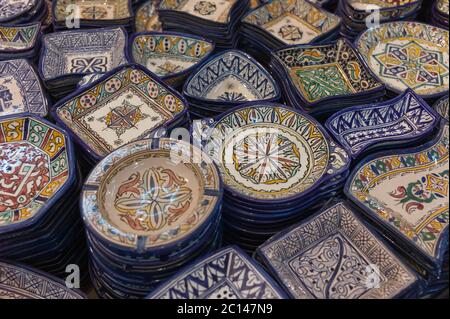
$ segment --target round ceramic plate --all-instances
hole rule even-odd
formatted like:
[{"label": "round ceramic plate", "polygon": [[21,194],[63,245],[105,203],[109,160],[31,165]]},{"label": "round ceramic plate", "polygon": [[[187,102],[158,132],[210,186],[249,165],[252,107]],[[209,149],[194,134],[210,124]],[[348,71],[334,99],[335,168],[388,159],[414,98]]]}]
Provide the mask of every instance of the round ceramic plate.
[{"label": "round ceramic plate", "polygon": [[[144,140],[129,144],[111,153],[96,166],[85,183],[82,195],[82,215],[88,227],[100,237],[119,246],[138,250],[163,248],[188,239],[197,230],[201,230],[217,210],[221,195],[221,184],[219,174],[212,161],[205,156],[199,149],[182,142],[166,139]],[[191,157],[187,154],[191,149]]]},{"label": "round ceramic plate", "polygon": [[34,116],[11,116],[0,119],[0,179],[1,183],[0,192],[0,230],[8,228],[15,224],[24,222],[43,212],[44,208],[50,206],[50,201],[55,201],[68,186],[75,175],[75,171],[72,166],[74,160],[70,143],[65,134],[49,123]]},{"label": "round ceramic plate", "polygon": [[35,7],[38,1],[36,0],[13,0],[15,1],[7,0],[0,0],[0,23],[8,21],[26,13],[34,7]]},{"label": "round ceramic plate", "polygon": [[391,91],[401,93],[409,87],[422,97],[429,98],[441,95],[449,91],[449,31],[429,25],[413,22],[390,22],[365,31],[356,41],[356,46],[372,70]]},{"label": "round ceramic plate", "polygon": [[282,105],[270,104],[256,104],[251,106],[243,107],[231,111],[217,120],[213,127],[210,138],[205,149],[219,167],[225,186],[233,192],[250,198],[254,200],[282,200],[301,195],[312,188],[326,173],[330,158],[330,153],[327,137],[317,122],[310,118]]}]

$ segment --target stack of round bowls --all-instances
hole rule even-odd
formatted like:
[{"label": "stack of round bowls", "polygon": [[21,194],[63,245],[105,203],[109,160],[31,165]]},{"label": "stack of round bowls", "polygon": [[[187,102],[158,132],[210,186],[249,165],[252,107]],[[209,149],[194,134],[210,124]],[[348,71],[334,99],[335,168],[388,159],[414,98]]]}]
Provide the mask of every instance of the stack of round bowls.
[{"label": "stack of round bowls", "polygon": [[82,215],[86,226],[90,257],[90,270],[92,281],[100,297],[105,298],[135,298],[144,297],[158,284],[193,259],[217,249],[221,243],[220,216],[222,189],[221,181],[218,171],[210,159],[197,148],[184,142],[162,138],[143,140],[129,144],[115,151],[102,160],[93,170],[84,185],[82,196]]},{"label": "stack of round bowls", "polygon": [[66,277],[65,269],[68,264],[75,264],[82,268],[86,263],[86,251],[84,233],[78,207],[78,199],[81,183],[75,163],[72,144],[66,133],[49,122],[31,115],[15,115],[3,117],[0,121],[0,178],[1,182],[0,197],[0,258],[22,262],[61,277]]},{"label": "stack of round bowls", "polygon": [[261,102],[248,104],[234,109],[212,121],[202,120],[202,125],[194,126],[193,131],[194,143],[201,139],[205,150],[217,164],[224,183],[224,202],[223,212],[224,238],[227,243],[238,245],[250,253],[271,236],[305,217],[339,192],[348,173],[349,157],[345,150],[335,143],[317,121],[301,112],[280,104],[266,103]]}]

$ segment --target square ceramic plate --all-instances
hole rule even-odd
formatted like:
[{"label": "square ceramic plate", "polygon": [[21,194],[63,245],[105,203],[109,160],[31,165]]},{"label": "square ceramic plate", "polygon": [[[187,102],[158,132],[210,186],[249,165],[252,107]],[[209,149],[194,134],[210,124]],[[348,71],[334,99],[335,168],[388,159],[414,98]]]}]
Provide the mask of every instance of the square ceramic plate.
[{"label": "square ceramic plate", "polygon": [[407,251],[418,251],[424,260],[435,265],[439,265],[445,252],[448,248],[449,198],[449,128],[446,124],[441,127],[439,135],[433,140],[421,146],[400,151],[381,152],[373,155],[358,164],[348,179],[344,190],[347,196],[357,205],[388,234],[397,241],[413,248]]},{"label": "square ceramic plate", "polygon": [[10,26],[11,25],[6,25],[0,26],[0,53],[7,52],[18,52],[22,51],[31,50],[35,47],[37,38],[40,34],[41,23],[32,23],[31,24]]},{"label": "square ceramic plate", "polygon": [[409,87],[423,98],[435,98],[447,93],[449,89],[449,31],[426,24],[407,21],[409,22],[394,22],[386,23],[370,29],[361,34],[355,42],[357,48],[373,72],[386,86],[391,91],[400,94]]},{"label": "square ceramic plate", "polygon": [[70,96],[58,102],[54,109],[54,116],[58,123],[68,128],[77,140],[94,159],[98,159],[127,143],[148,137],[157,129],[163,125],[167,125],[185,116],[187,112],[186,102],[180,95],[168,86],[164,84],[153,74],[146,69],[138,65],[126,65],[112,71],[94,82],[90,85],[82,87]]},{"label": "square ceramic plate", "polygon": [[81,76],[91,73],[104,73],[109,71],[116,67],[126,63],[126,59],[125,55],[127,44],[127,36],[125,31],[121,28],[103,28],[105,29],[77,30],[58,32],[47,34],[42,37],[43,45],[39,62],[39,70],[41,77],[44,81],[53,80],[67,76]]},{"label": "square ceramic plate", "polygon": [[284,286],[291,296],[298,299],[386,299],[395,298],[413,285],[417,280],[416,276],[383,242],[378,239],[378,235],[364,225],[358,217],[344,203],[338,203],[307,220],[277,235],[257,249],[257,253],[263,260],[270,270]]},{"label": "square ceramic plate", "polygon": [[79,7],[79,15],[81,20],[106,21],[110,21],[126,19],[130,19],[133,15],[130,2],[129,0],[57,0],[53,2],[53,9],[54,21],[57,23],[64,23],[71,12],[70,10],[67,10],[68,6],[75,5]]},{"label": "square ceramic plate", "polygon": [[242,20],[243,22],[257,27],[263,30],[286,45],[301,44],[307,44],[337,29],[342,20],[339,17],[304,0],[274,0],[248,13]]},{"label": "square ceramic plate", "polygon": [[149,299],[282,299],[286,296],[279,288],[262,269],[262,268],[249,258],[241,250],[236,247],[227,247],[207,257],[203,258],[181,271],[167,282],[159,287],[146,298]]},{"label": "square ceramic plate", "polygon": [[347,108],[331,116],[327,121],[325,126],[338,141],[349,151],[353,158],[356,158],[373,146],[380,147],[387,143],[391,146],[397,145],[401,146],[410,141],[416,141],[422,137],[425,137],[438,125],[440,117],[421,98],[415,94],[413,90],[408,89],[405,93],[398,97],[388,101],[370,105],[364,105]]},{"label": "square ceramic plate", "polygon": [[16,113],[27,112],[43,116],[47,116],[48,106],[48,102],[39,78],[33,67],[25,59],[19,59],[15,60],[0,61],[0,116]]}]

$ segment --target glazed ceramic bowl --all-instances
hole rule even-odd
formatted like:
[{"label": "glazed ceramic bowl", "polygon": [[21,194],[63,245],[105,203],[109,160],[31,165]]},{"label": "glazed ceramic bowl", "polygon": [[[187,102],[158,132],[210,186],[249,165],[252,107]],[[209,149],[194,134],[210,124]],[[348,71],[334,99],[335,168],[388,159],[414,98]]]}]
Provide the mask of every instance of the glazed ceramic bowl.
[{"label": "glazed ceramic bowl", "polygon": [[449,31],[429,25],[415,22],[393,22],[383,24],[378,27],[370,29],[361,34],[356,42],[356,47],[372,70],[390,91],[399,94],[408,88],[412,89],[424,99],[433,99],[449,92]]},{"label": "glazed ceramic bowl", "polygon": [[34,23],[18,25],[0,25],[0,59],[6,59],[10,58],[15,59],[21,58],[34,57],[39,47],[39,39],[41,36],[41,23]]},{"label": "glazed ceramic bowl", "polygon": [[433,107],[442,117],[448,121],[449,119],[449,97],[447,96],[445,96],[442,98],[433,105]]},{"label": "glazed ceramic bowl", "polygon": [[42,2],[38,0],[19,0],[15,1],[1,0],[0,5],[2,8],[0,15],[0,23],[9,23],[14,20],[26,14]]},{"label": "glazed ceramic bowl", "polygon": [[147,0],[142,3],[136,10],[135,17],[135,32],[156,31],[162,31],[161,23],[160,23],[158,14],[157,9],[158,4],[153,0]]}]

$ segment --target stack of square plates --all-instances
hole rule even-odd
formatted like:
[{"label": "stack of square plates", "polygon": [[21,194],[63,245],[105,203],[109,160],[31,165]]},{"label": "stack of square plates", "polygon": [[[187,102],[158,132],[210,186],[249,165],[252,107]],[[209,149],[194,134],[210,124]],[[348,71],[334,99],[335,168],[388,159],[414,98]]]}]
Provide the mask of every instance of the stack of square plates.
[{"label": "stack of square plates", "polygon": [[82,194],[82,215],[86,226],[90,256],[90,271],[92,280],[99,295],[104,298],[137,298],[146,296],[159,283],[176,272],[193,259],[217,249],[221,245],[220,212],[222,197],[222,186],[219,174],[213,163],[200,149],[181,141],[161,138],[144,140],[131,143],[115,151],[103,159],[93,170],[85,183]]},{"label": "stack of square plates", "polygon": [[314,209],[339,192],[348,173],[349,159],[347,152],[332,140],[318,122],[303,113],[280,104],[264,103],[250,103],[229,111],[215,120],[202,120],[201,124],[192,128],[194,143],[202,143],[205,151],[211,156],[218,166],[224,182],[224,203],[223,212],[224,238],[226,242],[236,244],[248,251],[252,251],[271,236],[296,221],[303,219]]},{"label": "stack of square plates", "polygon": [[250,12],[243,18],[240,30],[241,42],[247,50],[259,58],[264,59],[264,55],[269,55],[270,51],[276,49],[290,45],[317,43],[328,41],[337,38],[341,18],[312,3],[307,0],[272,0]]},{"label": "stack of square plates", "polygon": [[377,232],[365,223],[353,209],[344,202],[338,202],[328,206],[310,218],[281,232],[259,247],[257,251],[257,257],[261,259],[272,274],[285,289],[292,298],[301,299],[379,299],[412,298],[417,297],[423,286],[423,282],[404,260],[398,257],[396,252],[380,238]]},{"label": "stack of square plates", "polygon": [[130,0],[55,0],[52,7],[53,17],[53,26],[55,30],[79,28],[85,28],[118,27],[122,27],[131,33],[134,15]]},{"label": "stack of square plates", "polygon": [[16,25],[4,25],[0,24],[0,60],[26,58],[30,58],[34,59],[39,51],[40,46],[41,28],[41,23],[35,23]]},{"label": "stack of square plates", "polygon": [[86,261],[86,249],[82,224],[77,201],[81,187],[81,180],[78,174],[71,142],[66,133],[43,119],[30,115],[12,115],[3,117],[0,122],[0,178],[2,185],[0,196],[0,258],[22,262],[64,278],[68,274],[65,272],[67,264],[76,264],[81,267]]},{"label": "stack of square plates", "polygon": [[447,29],[448,29],[449,25],[449,0],[436,0],[433,5],[432,8],[432,23],[442,28]]},{"label": "stack of square plates", "polygon": [[235,50],[228,50],[213,57],[201,65],[189,78],[184,84],[183,93],[189,104],[189,111],[193,118],[214,117],[237,106],[249,101],[271,101],[275,102],[279,100],[281,95],[279,87],[273,78],[265,69],[265,68],[249,55],[241,51]]},{"label": "stack of square plates", "polygon": [[102,158],[111,152],[128,143],[138,140],[151,137],[162,127],[170,129],[186,125],[189,120],[187,104],[181,95],[165,84],[155,75],[140,65],[124,65],[106,74],[89,84],[82,86],[75,92],[66,98],[58,102],[52,110],[53,119],[71,133],[80,151],[78,155],[84,172],[88,171]]},{"label": "stack of square plates", "polygon": [[1,10],[0,11],[0,24],[6,24],[10,25],[25,24],[33,22],[40,22],[47,16],[48,12],[48,8],[44,0],[13,0],[15,1],[2,0],[0,3]]},{"label": "stack of square plates", "polygon": [[123,28],[105,28],[103,29],[66,31],[47,34],[42,37],[42,47],[39,62],[39,73],[51,95],[56,99],[66,96],[76,88],[77,83],[81,80],[84,75],[92,73],[105,73],[127,62],[126,58],[127,42],[127,34]]},{"label": "stack of square plates", "polygon": [[286,100],[293,106],[319,118],[324,118],[343,108],[364,103],[377,102],[385,95],[385,87],[372,73],[351,43],[344,39],[340,39],[336,42],[322,45],[299,45],[273,51],[270,66],[283,88]]},{"label": "stack of square plates", "polygon": [[418,147],[402,150],[386,151],[371,155],[359,163],[352,172],[345,186],[345,192],[347,196],[397,249],[414,268],[429,282],[425,294],[430,294],[448,286],[448,248],[449,200],[449,130],[448,123],[443,122],[439,134],[431,141]]},{"label": "stack of square plates", "polygon": [[348,39],[352,40],[362,32],[369,28],[375,27],[381,23],[385,22],[407,20],[414,20],[420,12],[423,0],[397,1],[385,1],[371,0],[367,1],[355,0],[341,0],[336,11],[343,19],[343,23],[340,29],[340,34]]},{"label": "stack of square plates", "polygon": [[219,48],[234,48],[238,39],[238,25],[241,18],[248,8],[248,0],[211,0],[207,1],[187,0],[177,0],[173,1],[165,0],[161,0],[158,11],[160,20],[164,31],[173,31],[198,35],[214,41]]}]

